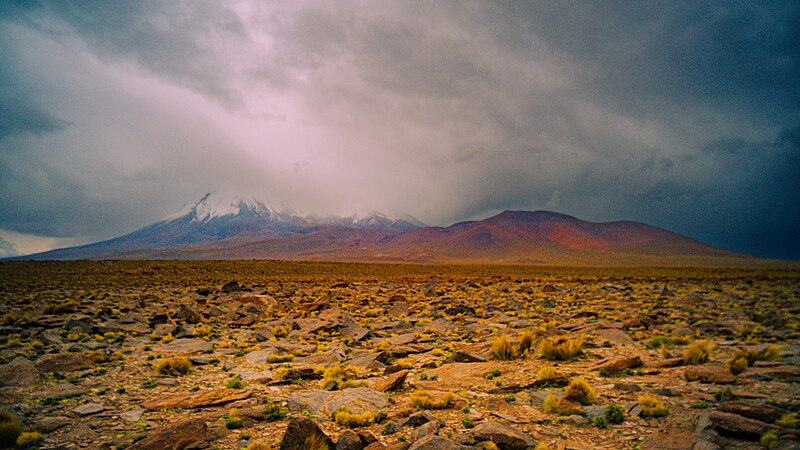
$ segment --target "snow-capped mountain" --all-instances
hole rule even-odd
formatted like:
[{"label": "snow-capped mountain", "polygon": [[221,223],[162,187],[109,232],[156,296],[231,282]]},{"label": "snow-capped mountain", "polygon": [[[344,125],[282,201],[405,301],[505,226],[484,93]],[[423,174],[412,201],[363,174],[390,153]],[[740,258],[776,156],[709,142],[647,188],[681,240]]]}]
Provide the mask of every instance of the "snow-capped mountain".
[{"label": "snow-capped mountain", "polygon": [[425,225],[410,216],[400,219],[393,219],[376,212],[363,216],[354,215],[349,217],[329,216],[302,216],[290,211],[279,211],[268,202],[256,198],[239,196],[228,193],[212,192],[193,202],[186,205],[178,212],[160,221],[123,236],[93,244],[51,251],[34,257],[44,259],[71,259],[116,257],[129,253],[157,249],[177,248],[222,242],[235,243],[252,242],[262,239],[279,238],[304,235],[326,229],[383,230],[388,234],[415,229]]}]

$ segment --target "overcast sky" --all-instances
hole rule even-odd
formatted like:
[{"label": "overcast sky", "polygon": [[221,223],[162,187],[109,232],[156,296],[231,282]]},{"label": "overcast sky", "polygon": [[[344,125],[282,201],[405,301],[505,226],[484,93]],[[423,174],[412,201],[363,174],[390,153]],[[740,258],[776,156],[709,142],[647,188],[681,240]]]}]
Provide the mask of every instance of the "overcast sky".
[{"label": "overcast sky", "polygon": [[769,257],[800,258],[800,2],[662,2],[274,1],[121,1],[0,2],[0,254],[84,242],[123,234],[170,215],[205,192],[223,189],[256,196],[300,212],[337,213],[376,210],[392,215],[407,213],[435,226],[486,217],[506,209],[554,210],[592,221],[636,220],[664,227],[722,247]]}]

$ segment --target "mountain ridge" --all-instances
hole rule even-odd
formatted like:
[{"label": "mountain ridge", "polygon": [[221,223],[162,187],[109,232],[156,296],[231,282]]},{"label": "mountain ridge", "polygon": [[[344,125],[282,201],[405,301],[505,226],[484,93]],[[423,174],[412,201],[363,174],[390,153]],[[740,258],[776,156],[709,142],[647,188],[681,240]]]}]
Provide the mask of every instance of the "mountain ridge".
[{"label": "mountain ridge", "polygon": [[458,222],[446,227],[429,227],[414,219],[394,219],[373,211],[367,216],[300,216],[288,211],[277,211],[271,204],[255,199],[221,199],[208,194],[176,214],[128,234],[101,242],[14,258],[39,260],[88,259],[272,259],[382,262],[605,265],[705,264],[714,261],[742,262],[755,259],[750,256],[710,246],[695,239],[661,228],[634,221],[589,222],[559,212],[508,210],[482,220]]}]

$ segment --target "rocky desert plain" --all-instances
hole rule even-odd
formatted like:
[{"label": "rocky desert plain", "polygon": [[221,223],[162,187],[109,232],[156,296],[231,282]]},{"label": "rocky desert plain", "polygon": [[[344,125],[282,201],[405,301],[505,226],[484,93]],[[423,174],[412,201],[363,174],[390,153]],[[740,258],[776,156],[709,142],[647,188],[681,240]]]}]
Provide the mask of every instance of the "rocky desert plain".
[{"label": "rocky desert plain", "polygon": [[800,271],[777,268],[699,269],[566,268],[519,266],[365,264],[257,261],[1,262],[0,270],[0,447],[52,449],[447,449],[795,449],[800,447]]}]

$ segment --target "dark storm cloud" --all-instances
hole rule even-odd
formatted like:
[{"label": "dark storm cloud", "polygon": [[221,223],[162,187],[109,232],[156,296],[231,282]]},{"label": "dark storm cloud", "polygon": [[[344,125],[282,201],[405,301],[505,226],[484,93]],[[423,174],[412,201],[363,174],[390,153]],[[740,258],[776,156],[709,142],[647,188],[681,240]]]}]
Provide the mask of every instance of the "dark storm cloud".
[{"label": "dark storm cloud", "polygon": [[[77,2],[29,2],[2,8],[3,76],[10,79],[0,107],[11,112],[0,123],[1,204],[4,228],[45,234],[107,236],[151,221],[201,192],[224,186],[257,191],[270,200],[311,211],[370,207],[392,213],[407,212],[438,225],[509,209],[553,209],[591,220],[640,220],[669,228],[718,245],[765,255],[798,257],[797,212],[785,199],[797,198],[800,74],[800,7],[794,2],[680,2],[658,3],[585,2],[509,3],[469,2]],[[86,221],[58,211],[63,201]],[[49,189],[59,190],[52,201],[44,198]],[[34,208],[23,199],[38,198]]]}]

